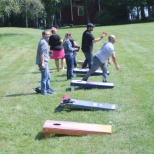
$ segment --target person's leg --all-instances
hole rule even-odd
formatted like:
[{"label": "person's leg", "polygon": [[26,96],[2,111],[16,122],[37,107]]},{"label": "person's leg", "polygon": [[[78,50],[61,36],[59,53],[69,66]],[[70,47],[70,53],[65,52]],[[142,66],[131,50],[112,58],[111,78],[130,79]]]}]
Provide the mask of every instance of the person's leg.
[{"label": "person's leg", "polygon": [[68,70],[68,75],[67,79],[72,79],[73,75],[72,76],[73,70],[74,60],[73,59],[73,55],[69,55],[68,58],[68,65],[67,72]]},{"label": "person's leg", "polygon": [[85,60],[82,66],[82,69],[86,68],[88,63],[87,56],[86,58],[87,53],[85,52],[84,51],[85,59]]},{"label": "person's leg", "polygon": [[47,73],[46,82],[46,86],[47,92],[50,88],[50,75],[49,71],[48,64],[46,64],[46,68],[45,68]]},{"label": "person's leg", "polygon": [[88,52],[86,52],[84,53],[86,58],[82,66],[82,68],[86,68],[88,63],[89,70],[92,66],[93,64],[93,55],[91,51]]},{"label": "person's leg", "polygon": [[75,69],[77,66],[76,56],[76,52],[75,50],[73,54],[74,64]]},{"label": "person's leg", "polygon": [[66,63],[67,69],[66,73],[67,77],[68,80],[69,76],[69,55],[65,55]]},{"label": "person's leg", "polygon": [[65,58],[61,58],[61,68],[63,72],[65,69],[64,67],[65,63]]},{"label": "person's leg", "polygon": [[48,76],[47,69],[46,68],[44,69],[40,69],[41,73],[41,94],[44,94],[44,96],[47,92],[46,84]]},{"label": "person's leg", "polygon": [[107,66],[105,62],[104,64],[100,64],[102,65],[100,66],[102,70],[103,74],[102,73],[102,78],[103,82],[107,82]]},{"label": "person's leg", "polygon": [[86,57],[87,57],[88,62],[88,66],[90,70],[93,65],[93,56],[92,52],[89,52]]},{"label": "person's leg", "polygon": [[55,63],[58,73],[59,71],[59,59],[55,59]]},{"label": "person's leg", "polygon": [[74,55],[71,55],[70,58],[70,78],[72,79],[73,78],[73,74],[74,64]]},{"label": "person's leg", "polygon": [[87,81],[90,75],[96,71],[99,67],[100,66],[100,62],[98,58],[96,57],[94,57],[93,60],[93,64],[91,68],[86,74],[83,78],[82,80],[85,81]]}]

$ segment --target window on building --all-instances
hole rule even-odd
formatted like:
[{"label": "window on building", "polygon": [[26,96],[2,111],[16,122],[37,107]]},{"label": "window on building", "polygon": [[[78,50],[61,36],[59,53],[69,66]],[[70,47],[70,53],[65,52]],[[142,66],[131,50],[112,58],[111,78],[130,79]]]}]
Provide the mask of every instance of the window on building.
[{"label": "window on building", "polygon": [[78,6],[78,16],[83,16],[84,14],[84,7],[82,6]]}]

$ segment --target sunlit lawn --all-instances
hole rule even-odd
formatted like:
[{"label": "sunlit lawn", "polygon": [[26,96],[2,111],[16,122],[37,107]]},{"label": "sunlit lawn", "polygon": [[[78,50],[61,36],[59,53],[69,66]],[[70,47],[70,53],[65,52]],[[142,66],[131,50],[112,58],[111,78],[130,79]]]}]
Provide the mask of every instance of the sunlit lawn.
[{"label": "sunlit lawn", "polygon": [[[154,23],[148,23],[146,24],[138,24],[100,27],[95,27],[92,33],[96,38],[101,36],[102,31],[106,31],[110,34],[115,34],[117,38],[115,45],[116,54],[121,71],[116,71],[115,66],[109,66],[110,74],[108,78],[108,82],[113,82],[115,86],[113,89],[77,89],[73,92],[70,91],[70,81],[67,81],[65,72],[56,72],[54,61],[50,59],[50,68],[55,70],[51,75],[51,86],[57,93],[54,95],[49,95],[43,96],[36,93],[31,89],[40,85],[40,74],[35,61],[36,50],[38,42],[41,37],[41,30],[34,29],[14,28],[0,28],[0,114],[0,153],[5,154],[32,154],[30,153],[39,154],[110,154],[141,154],[154,153],[154,94],[154,47],[153,43],[154,37]],[[101,124],[111,124],[113,133],[110,135],[90,135],[81,137],[69,136],[52,136],[48,139],[44,139],[42,131],[42,127],[46,119],[65,121],[83,122]],[[116,104],[117,109],[114,111],[91,111],[75,110],[69,111],[65,110],[59,113],[54,113],[54,110],[60,103],[61,98],[65,93],[75,99],[92,101],[106,103]],[[76,28],[58,29],[59,34],[63,39],[66,32],[71,32],[79,45],[81,45],[81,40],[82,34],[86,27]],[[100,49],[103,43],[107,41],[107,37],[94,45],[94,54]],[[102,76],[94,76],[89,78],[89,81],[95,81],[102,82]],[[84,56],[81,50],[77,56],[77,60],[84,60]],[[78,75],[76,79],[80,79],[83,77]]]}]

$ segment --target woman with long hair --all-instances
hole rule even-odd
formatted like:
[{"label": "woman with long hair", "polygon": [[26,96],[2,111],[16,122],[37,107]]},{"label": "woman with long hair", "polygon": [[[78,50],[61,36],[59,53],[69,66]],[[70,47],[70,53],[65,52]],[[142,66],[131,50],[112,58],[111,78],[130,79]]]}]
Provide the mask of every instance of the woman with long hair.
[{"label": "woman with long hair", "polygon": [[65,56],[67,68],[67,80],[71,80],[73,78],[73,74],[74,62],[74,58],[73,53],[75,49],[76,51],[76,48],[73,48],[71,42],[70,41],[71,37],[71,33],[66,33],[65,36],[63,45],[65,53]]}]

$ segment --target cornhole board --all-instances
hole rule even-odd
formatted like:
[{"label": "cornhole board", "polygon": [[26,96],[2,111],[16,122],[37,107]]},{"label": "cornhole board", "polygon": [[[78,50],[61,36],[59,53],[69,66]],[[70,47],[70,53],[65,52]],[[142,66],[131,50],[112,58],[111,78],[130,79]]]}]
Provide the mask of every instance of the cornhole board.
[{"label": "cornhole board", "polygon": [[103,82],[91,82],[79,80],[71,80],[70,84],[71,88],[71,91],[74,91],[75,90],[75,86],[79,86],[83,88],[99,88],[104,89],[113,88],[114,86],[114,84],[113,83]]},{"label": "cornhole board", "polygon": [[80,65],[81,68],[82,66],[84,62],[85,61],[77,61],[77,64]]},{"label": "cornhole board", "polygon": [[112,132],[112,126],[110,125],[95,124],[85,123],[73,122],[63,121],[47,120],[46,120],[43,126],[43,131],[45,139],[50,137],[50,134],[58,134],[69,135],[82,136],[90,134],[111,134]]},{"label": "cornhole board", "polygon": [[61,103],[56,109],[56,112],[58,112],[62,111],[65,107],[70,108],[81,109],[96,110],[104,110],[102,111],[107,110],[114,110],[116,109],[116,105],[114,104],[110,104],[104,103],[94,102],[81,100],[71,99],[68,103],[64,103],[62,100]]},{"label": "cornhole board", "polygon": [[[74,79],[77,75],[78,74],[86,74],[89,70],[89,69],[75,68],[73,69]],[[90,75],[93,76],[97,76],[102,75],[102,71],[100,70],[96,70],[95,72]],[[109,71],[107,71],[108,76],[109,75]]]}]

